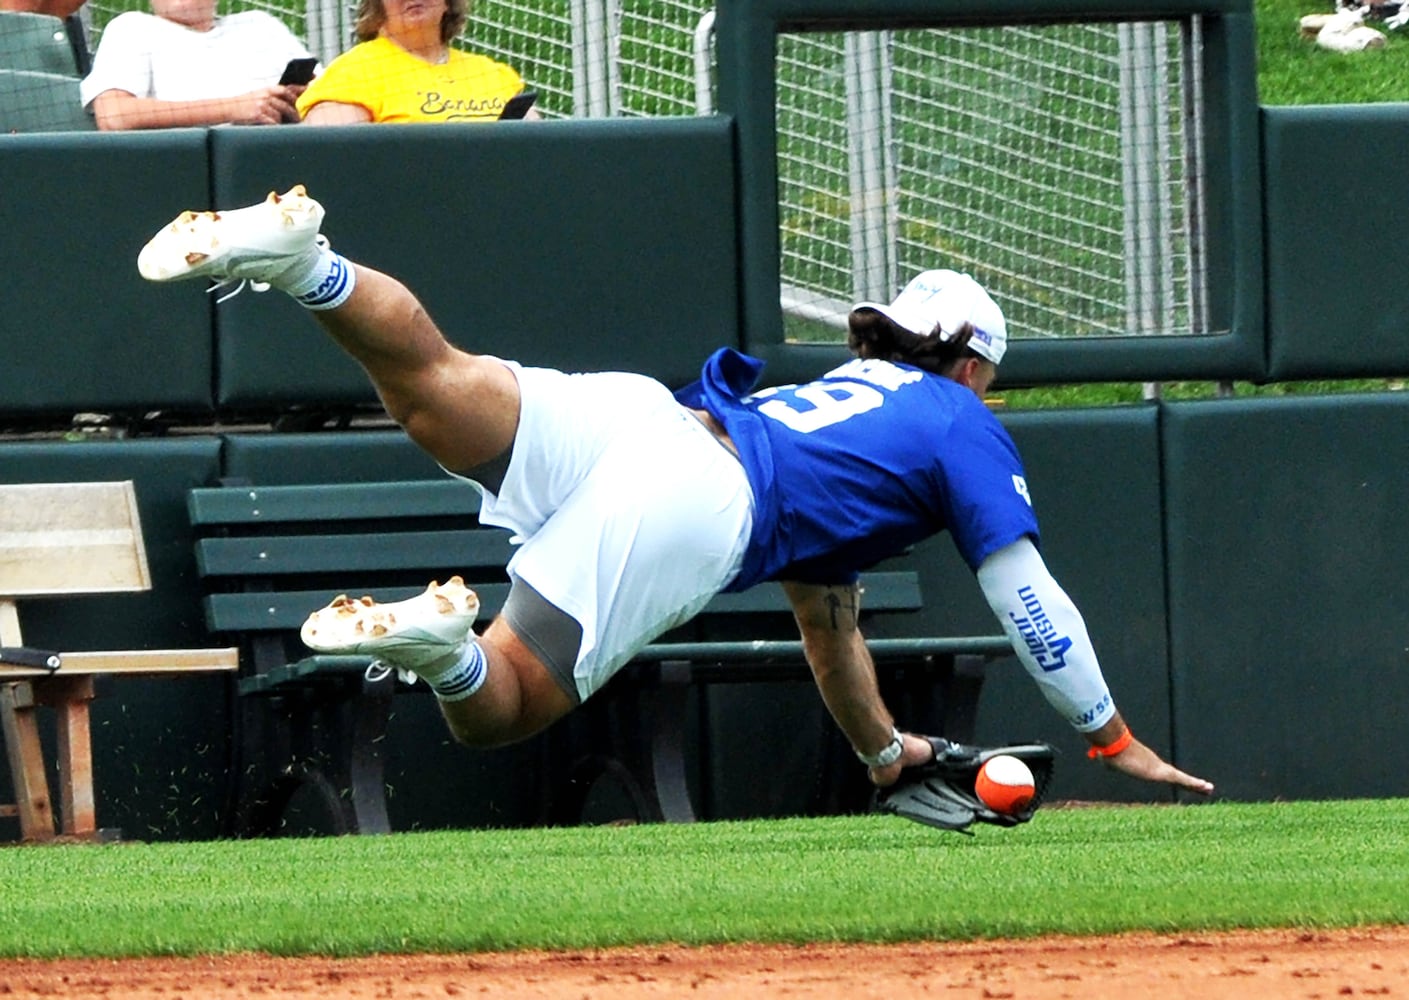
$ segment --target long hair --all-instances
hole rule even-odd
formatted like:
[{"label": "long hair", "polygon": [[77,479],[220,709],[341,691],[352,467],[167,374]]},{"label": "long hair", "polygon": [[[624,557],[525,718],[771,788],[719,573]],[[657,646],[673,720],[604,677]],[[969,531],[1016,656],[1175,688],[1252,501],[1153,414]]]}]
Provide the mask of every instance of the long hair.
[{"label": "long hair", "polygon": [[884,314],[872,309],[858,309],[851,312],[848,318],[848,346],[859,358],[901,362],[943,376],[957,362],[971,357],[983,359],[981,355],[968,346],[974,334],[974,327],[967,322],[951,339],[942,340],[938,328],[926,335],[916,334],[900,326]]},{"label": "long hair", "polygon": [[[365,42],[376,38],[386,20],[386,12],[382,0],[360,0],[357,11],[355,25],[355,33],[359,42]],[[441,41],[447,44],[461,33],[467,21],[469,12],[470,0],[446,0],[447,8],[440,25]]]}]

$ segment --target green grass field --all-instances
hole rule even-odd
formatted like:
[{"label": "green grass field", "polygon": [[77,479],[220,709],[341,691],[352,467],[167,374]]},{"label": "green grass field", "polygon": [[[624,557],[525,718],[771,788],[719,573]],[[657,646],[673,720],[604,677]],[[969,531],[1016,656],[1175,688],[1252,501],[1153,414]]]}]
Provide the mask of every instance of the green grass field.
[{"label": "green grass field", "polygon": [[1312,41],[1299,36],[1297,25],[1301,15],[1334,10],[1334,3],[1298,2],[1294,0],[1256,0],[1259,101],[1265,105],[1297,105],[1394,102],[1409,100],[1409,33],[1404,29],[1387,32],[1385,48],[1354,54],[1337,54],[1318,47]]},{"label": "green grass field", "polygon": [[1010,830],[981,826],[971,838],[880,815],[687,825],[413,833],[377,837],[21,848],[0,851],[0,956],[54,957],[203,954],[248,951],[337,955],[574,948],[667,942],[686,943],[946,940],[1147,930],[1164,932],[1286,926],[1319,928],[1409,923],[1409,800],[1046,809],[1026,826]]}]

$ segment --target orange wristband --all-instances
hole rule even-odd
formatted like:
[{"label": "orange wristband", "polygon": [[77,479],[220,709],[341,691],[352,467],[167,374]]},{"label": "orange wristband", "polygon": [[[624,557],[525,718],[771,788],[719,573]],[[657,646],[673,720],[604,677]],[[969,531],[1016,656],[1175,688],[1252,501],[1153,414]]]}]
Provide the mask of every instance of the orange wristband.
[{"label": "orange wristband", "polygon": [[1133,741],[1133,733],[1128,727],[1123,734],[1113,742],[1105,746],[1091,746],[1087,752],[1088,757],[1092,759],[1111,757],[1115,756],[1127,749]]}]

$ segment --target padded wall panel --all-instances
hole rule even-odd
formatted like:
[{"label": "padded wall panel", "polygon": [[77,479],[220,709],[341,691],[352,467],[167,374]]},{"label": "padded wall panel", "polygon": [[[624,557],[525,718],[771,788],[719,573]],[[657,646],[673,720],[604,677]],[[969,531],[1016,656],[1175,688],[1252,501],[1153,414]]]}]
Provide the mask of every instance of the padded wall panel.
[{"label": "padded wall panel", "polygon": [[1267,303],[1269,377],[1273,380],[1397,375],[1409,372],[1409,307],[1400,276],[1405,228],[1409,226],[1409,203],[1376,189],[1374,167],[1409,159],[1409,104],[1263,108]]},{"label": "padded wall panel", "polygon": [[1409,700],[1409,620],[1404,611],[1409,559],[1404,497],[1409,494],[1409,397],[1381,396],[1260,399],[1167,405],[1165,431],[1174,706],[1181,761],[1218,784],[1220,796],[1239,799],[1338,798],[1404,794],[1403,762],[1409,749],[1402,708]]},{"label": "padded wall panel", "polygon": [[[1004,414],[1003,419],[1022,454],[1043,537],[1043,552],[1049,567],[1082,611],[1118,705],[1142,739],[1165,752],[1170,746],[1167,649],[1165,630],[1157,408],[1137,407]],[[832,735],[832,725],[810,685],[716,687],[708,692],[709,772],[703,777],[709,813],[716,818],[804,811],[828,783],[861,773]],[[976,738],[987,743],[1042,738],[1062,749],[1052,793],[1058,798],[1124,801],[1169,801],[1164,791],[1120,777],[1084,759],[1085,741],[1047,704],[1015,656],[992,664],[980,707]],[[1001,630],[972,575],[945,534],[925,542],[908,558],[920,569],[926,609],[897,623],[867,630],[872,635],[931,634],[996,634]],[[780,768],[757,769],[756,747],[780,729],[793,734]],[[919,724],[900,717],[901,726]],[[840,768],[842,778],[825,771]]]},{"label": "padded wall panel", "polygon": [[[722,344],[738,342],[731,127],[727,118],[533,122],[494,127],[466,126],[216,131],[212,136],[215,197],[219,204],[242,204],[302,181],[328,210],[324,230],[339,251],[400,277],[416,291],[451,340],[467,349],[565,369],[637,369],[677,383],[694,377],[706,353]],[[244,294],[218,307],[220,401],[233,407],[375,400],[364,374],[323,336],[313,321],[282,296]]]},{"label": "padded wall panel", "polygon": [[[1050,570],[1081,611],[1115,702],[1141,740],[1167,754],[1171,745],[1157,407],[1141,406],[1017,413],[1003,417],[1023,457],[1030,492],[1039,517],[1043,556]],[[1034,737],[1055,743],[1063,752],[1053,790],[1055,797],[1120,801],[1169,801],[1167,790],[1125,778],[1089,761],[1084,755],[1088,743],[1052,710],[1016,658],[991,671],[991,685],[981,705],[978,734],[987,742]],[[961,600],[975,599],[982,614],[992,617],[974,585],[963,591]]]},{"label": "padded wall panel", "polygon": [[225,439],[223,475],[233,477],[242,477],[262,486],[325,482],[367,482],[442,478],[446,474],[399,429],[315,433],[277,434],[230,434]]},{"label": "padded wall panel", "polygon": [[[20,622],[26,642],[41,647],[78,650],[202,647],[210,644],[202,620],[185,496],[190,487],[213,484],[218,473],[219,441],[210,437],[138,441],[11,443],[0,445],[0,483],[134,480],[153,585],[149,592],[126,595],[25,600],[20,605]],[[200,839],[219,834],[229,750],[231,685],[228,676],[192,675],[183,677],[100,679],[92,713],[97,814],[100,826],[121,828],[126,837],[147,840]],[[8,795],[8,769],[0,779]]]},{"label": "padded wall panel", "polygon": [[209,196],[205,129],[186,129],[139,133],[6,136],[0,150],[4,194],[0,209],[0,271],[6,275],[4,307],[0,312],[0,414],[65,418],[78,411],[209,410],[212,400],[211,306],[200,281],[181,286],[157,286],[140,279],[135,256],[148,238],[181,209],[205,204]]}]

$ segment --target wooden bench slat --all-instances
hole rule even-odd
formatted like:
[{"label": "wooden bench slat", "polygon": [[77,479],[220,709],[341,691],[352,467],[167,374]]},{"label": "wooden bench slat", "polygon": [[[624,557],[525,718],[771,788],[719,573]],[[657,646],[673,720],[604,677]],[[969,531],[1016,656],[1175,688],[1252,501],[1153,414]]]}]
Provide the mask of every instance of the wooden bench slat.
[{"label": "wooden bench slat", "polygon": [[325,684],[331,679],[364,673],[373,661],[371,657],[352,655],[318,655],[295,661],[264,673],[242,678],[238,686],[240,695],[277,695],[286,693],[291,689]]},{"label": "wooden bench slat", "polygon": [[54,672],[38,668],[0,663],[0,682],[39,677],[103,674],[139,675],[207,671],[234,671],[238,669],[238,649],[234,647],[202,649],[104,651],[79,651],[60,654],[62,666]]},{"label": "wooden bench slat", "polygon": [[62,666],[59,672],[151,674],[187,671],[230,671],[238,669],[238,649],[233,647],[202,649],[99,651],[81,651],[61,653]]},{"label": "wooden bench slat", "polygon": [[202,576],[263,576],[326,572],[348,573],[438,567],[448,570],[504,566],[512,553],[508,532],[496,529],[457,530],[216,538],[200,539],[197,544],[197,563]]},{"label": "wooden bench slat", "polygon": [[[759,640],[691,643],[657,643],[649,645],[639,652],[634,659],[645,662],[660,662],[674,660],[698,662],[737,662],[760,663],[777,660],[803,661],[803,646],[800,640]],[[959,637],[868,639],[866,645],[874,660],[886,660],[909,657],[917,659],[937,655],[1008,655],[1012,653],[1011,643],[1005,635]]]},{"label": "wooden bench slat", "polygon": [[418,517],[457,516],[476,518],[481,501],[478,492],[466,482],[449,479],[414,482],[200,488],[189,491],[187,503],[191,522],[198,527],[361,520],[385,518],[399,520]]},{"label": "wooden bench slat", "polygon": [[[240,632],[297,631],[310,613],[326,605],[336,594],[326,589],[289,591],[224,593],[207,595],[204,602],[207,627],[214,632]],[[481,602],[481,619],[486,620],[499,611],[507,595],[508,584],[482,584],[473,587]],[[423,591],[423,586],[379,588],[374,596],[380,601],[389,602],[405,599]],[[349,591],[352,597],[362,596],[360,592]]]},{"label": "wooden bench slat", "polygon": [[[655,643],[643,648],[631,662],[635,664],[689,664],[685,674],[662,675],[667,680],[719,683],[745,683],[762,680],[810,679],[801,640],[756,641],[679,643]],[[1004,635],[962,637],[868,640],[867,645],[875,661],[882,662],[909,658],[917,661],[936,656],[975,656],[990,658],[1012,655],[1010,640]],[[317,683],[321,677],[364,672],[374,659],[365,655],[318,655],[304,658],[267,672],[241,679],[240,694],[276,694],[287,688]]]},{"label": "wooden bench slat", "polygon": [[[326,605],[335,594],[326,589],[312,590],[246,591],[208,595],[204,602],[207,625],[214,632],[259,632],[298,629],[311,612]],[[867,574],[864,578],[863,610],[915,610],[921,605],[918,579],[915,573],[893,572]],[[767,582],[740,594],[719,594],[699,613],[704,617],[751,613],[788,613],[790,608],[781,585]],[[481,602],[480,620],[487,620],[501,610],[508,591],[508,584],[471,584]],[[410,598],[424,589],[416,586],[378,588],[373,596],[383,603]]]},{"label": "wooden bench slat", "polygon": [[151,581],[132,481],[23,484],[0,484],[0,598],[47,597],[150,590]]}]

